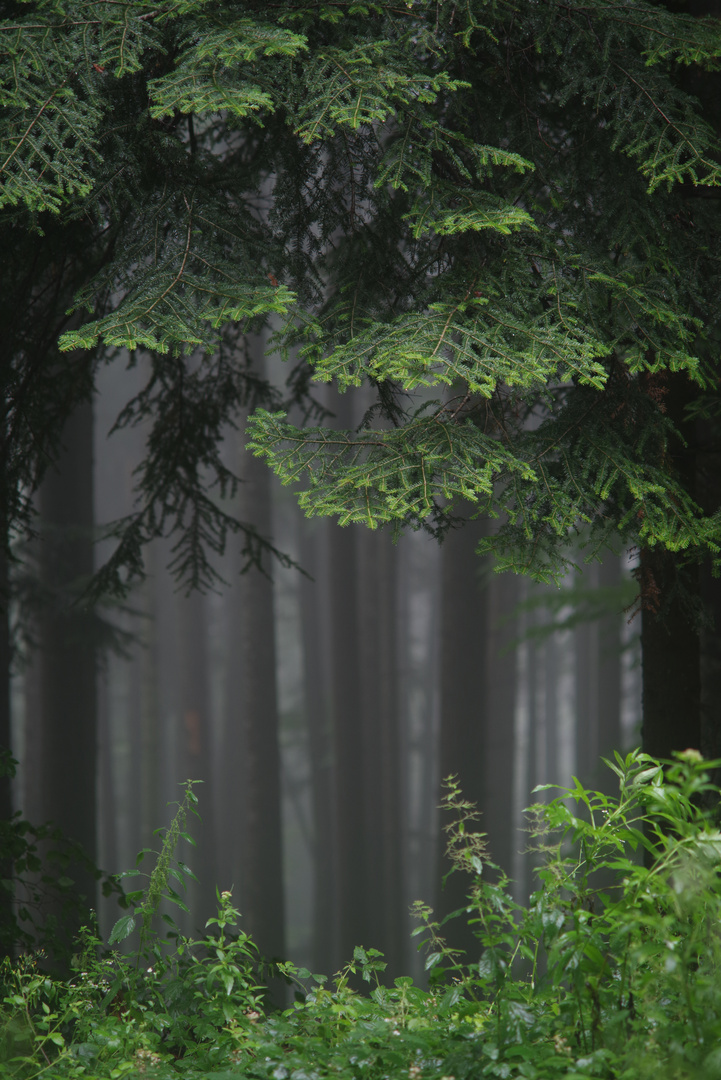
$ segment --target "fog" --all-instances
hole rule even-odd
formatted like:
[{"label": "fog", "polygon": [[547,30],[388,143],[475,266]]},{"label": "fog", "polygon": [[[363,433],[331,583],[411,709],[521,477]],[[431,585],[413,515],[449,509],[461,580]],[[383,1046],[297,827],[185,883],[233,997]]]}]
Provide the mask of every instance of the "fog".
[{"label": "fog", "polygon": [[[251,521],[298,565],[290,568],[269,562],[266,577],[253,567],[244,574],[237,537],[214,560],[220,580],[212,591],[189,591],[170,574],[174,537],[156,541],[144,551],[146,579],[122,605],[102,610],[103,619],[121,631],[113,647],[95,648],[97,863],[110,873],[130,869],[140,849],[158,847],[154,830],[168,823],[185,779],[198,780],[199,819],[187,823],[198,844],[180,854],[198,876],[185,899],[190,913],[174,912],[184,933],[200,930],[213,909],[215,889],[232,889],[245,923],[267,954],[290,958],[314,971],[332,973],[351,957],[354,943],[383,950],[390,974],[424,975],[411,933],[410,904],[420,898],[442,913],[463,904],[463,891],[453,879],[443,891],[443,826],[438,810],[443,776],[457,774],[465,796],[478,804],[491,858],[510,875],[519,901],[533,889],[533,863],[525,850],[524,813],[536,784],[569,784],[573,775],[607,790],[612,779],[599,758],[638,745],[640,716],[639,627],[622,601],[633,597],[632,553],[610,555],[571,574],[558,589],[499,574],[473,551],[491,522],[472,521],[441,544],[422,532],[407,532],[395,544],[389,532],[302,517],[293,489],[281,487],[264,465],[244,450],[242,416],[225,437],[224,458],[242,480],[230,509],[242,520]],[[93,411],[93,494],[95,523],[108,523],[133,510],[133,472],[144,456],[143,428],[110,433],[118,411],[146,376],[142,362],[130,368],[121,359],[102,369]],[[40,786],[42,657],[32,647],[13,679],[13,738],[21,761],[13,801],[32,821],[47,817],[48,803]],[[326,406],[353,424],[349,400],[324,387]],[[54,482],[72,483],[74,465],[69,447]],[[106,900],[98,908],[106,937],[118,911]],[[112,549],[102,541],[92,556],[97,567]],[[271,375],[281,379],[280,364],[271,362]],[[72,804],[77,792],[66,787],[64,799]]]}]

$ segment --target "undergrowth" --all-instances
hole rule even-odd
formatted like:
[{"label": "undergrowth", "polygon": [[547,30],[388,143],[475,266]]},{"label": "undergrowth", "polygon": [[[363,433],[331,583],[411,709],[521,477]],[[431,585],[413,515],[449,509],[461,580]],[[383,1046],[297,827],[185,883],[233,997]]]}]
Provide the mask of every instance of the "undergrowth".
[{"label": "undergrowth", "polygon": [[[721,793],[709,783],[706,764],[694,750],[663,766],[637,751],[611,765],[620,783],[617,797],[587,790],[579,783],[530,809],[529,830],[538,865],[538,887],[526,907],[512,901],[508,878],[489,860],[483,836],[474,830],[474,811],[451,780],[443,801],[452,818],[446,834],[455,871],[469,874],[468,904],[456,917],[468,918],[480,944],[473,962],[449,948],[430,908],[416,904],[419,944],[427,952],[428,990],[403,977],[385,986],[381,953],[357,947],[349,964],[330,981],[287,963],[279,969],[296,990],[296,1001],[284,1011],[265,1011],[258,951],[241,927],[231,892],[218,893],[218,912],[199,941],[173,935],[163,946],[152,921],[162,895],[183,903],[173,884],[189,873],[172,853],[195,797],[189,787],[145,889],[128,895],[134,911],[116,923],[112,944],[140,929],[140,942],[129,955],[108,951],[91,927],[82,933],[79,969],[70,981],[52,980],[31,954],[4,965],[0,1074],[24,1080],[39,1077],[238,1077],[260,1080],[472,1080],[483,1077],[577,1080],[615,1078],[620,1080],[721,1078],[721,835],[712,810]],[[352,989],[351,976],[365,979],[366,993]]]}]

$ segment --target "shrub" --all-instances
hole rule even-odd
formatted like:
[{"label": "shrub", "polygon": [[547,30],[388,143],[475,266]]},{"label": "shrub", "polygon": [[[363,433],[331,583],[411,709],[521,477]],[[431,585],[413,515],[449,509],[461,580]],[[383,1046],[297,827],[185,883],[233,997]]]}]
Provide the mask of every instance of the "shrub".
[{"label": "shrub", "polygon": [[[216,1080],[244,1075],[252,1080],[313,1080],[337,1076],[349,1080],[472,1080],[483,1077],[580,1080],[721,1077],[721,876],[721,836],[714,815],[720,792],[708,782],[707,764],[692,750],[663,765],[636,751],[611,765],[620,783],[615,799],[579,785],[560,790],[529,810],[529,834],[538,864],[539,887],[526,906],[512,901],[507,877],[488,859],[484,837],[474,830],[475,812],[450,780],[443,802],[452,819],[446,833],[455,871],[470,874],[468,905],[454,916],[469,919],[478,939],[478,957],[462,957],[448,947],[429,907],[417,904],[419,946],[426,949],[429,986],[424,990],[405,977],[383,986],[383,958],[376,950],[357,947],[350,963],[330,981],[285,963],[279,969],[296,988],[296,1002],[284,1011],[263,1011],[257,950],[241,930],[230,892],[220,892],[218,913],[201,942],[171,935],[163,948],[147,918],[139,946],[130,956],[106,955],[93,931],[83,933],[81,966],[75,978],[65,983],[44,977],[30,957],[7,965],[2,1033],[3,1075],[21,1077],[211,1076]],[[169,846],[182,829],[175,818],[145,892],[129,895],[141,916],[149,914],[177,869]],[[352,974],[366,980],[368,991],[360,994],[348,984]],[[115,939],[132,928],[126,916],[114,931]]]}]

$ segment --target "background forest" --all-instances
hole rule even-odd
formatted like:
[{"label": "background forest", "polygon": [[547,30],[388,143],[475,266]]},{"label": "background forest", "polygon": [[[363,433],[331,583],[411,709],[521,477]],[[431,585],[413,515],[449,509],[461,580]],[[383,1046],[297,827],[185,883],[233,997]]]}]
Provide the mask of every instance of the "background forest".
[{"label": "background forest", "polygon": [[[635,589],[625,560],[614,557],[569,578],[561,592],[496,575],[475,554],[478,526],[455,530],[440,547],[433,538],[413,533],[393,545],[391,535],[307,520],[262,463],[248,456],[234,431],[222,450],[246,480],[239,490],[238,516],[251,517],[301,568],[273,569],[272,581],[253,568],[241,577],[234,550],[214,564],[229,585],[186,595],[166,569],[171,543],[155,542],[147,550],[148,577],[127,599],[127,612],[106,614],[123,631],[122,650],[97,652],[82,636],[60,660],[73,677],[44,688],[47,668],[40,650],[31,652],[13,684],[14,742],[22,763],[14,788],[16,803],[33,822],[53,815],[40,783],[43,700],[52,700],[53,723],[78,708],[84,678],[94,690],[98,736],[98,864],[111,873],[130,868],[140,848],[154,846],[153,835],[188,776],[205,782],[197,791],[203,823],[192,828],[200,846],[182,855],[200,878],[186,899],[193,916],[175,915],[188,932],[200,928],[215,906],[215,887],[232,888],[244,923],[274,953],[326,974],[338,970],[357,944],[383,949],[393,974],[410,973],[423,964],[410,937],[410,903],[420,898],[445,911],[462,903],[461,895],[439,896],[443,843],[439,811],[441,776],[457,772],[465,795],[479,803],[494,857],[515,881],[519,899],[531,888],[522,813],[537,782],[601,781],[600,756],[638,743],[640,722],[639,619],[628,622]],[[116,385],[136,376],[120,365],[103,378],[95,401],[94,504],[99,521],[114,520],[131,510],[131,473],[143,456],[143,431],[107,437],[119,406]],[[59,473],[46,479],[41,499],[56,485],[73,488],[86,461],[65,456]],[[74,791],[88,784],[80,759],[62,790],[62,807],[69,816]],[[247,851],[245,820],[254,813],[264,817],[261,851]],[[101,915],[106,931],[118,915],[111,899]],[[265,885],[254,892],[251,873]],[[269,738],[278,728],[278,753]]]},{"label": "background forest", "polygon": [[[480,806],[494,859],[525,904],[536,864],[526,853],[523,810],[536,783],[582,781],[602,785],[599,757],[637,745],[658,758],[689,748],[718,755],[721,707],[718,342],[721,313],[719,91],[721,24],[709,4],[503,2],[372,4],[92,3],[1,4],[3,104],[0,133],[2,281],[2,623],[0,740],[20,763],[0,792],[3,817],[53,822],[110,874],[130,867],[188,778],[203,781],[190,888],[183,930],[202,928],[226,888],[262,952],[333,973],[362,944],[384,952],[388,977],[422,971],[409,936],[408,905],[422,898],[442,914],[465,904],[458,875],[446,887],[440,779],[455,773],[464,796]],[[98,882],[74,853],[57,880],[92,902]],[[33,899],[15,887],[7,849],[5,925]],[[478,950],[472,933],[449,929],[449,943]]]}]

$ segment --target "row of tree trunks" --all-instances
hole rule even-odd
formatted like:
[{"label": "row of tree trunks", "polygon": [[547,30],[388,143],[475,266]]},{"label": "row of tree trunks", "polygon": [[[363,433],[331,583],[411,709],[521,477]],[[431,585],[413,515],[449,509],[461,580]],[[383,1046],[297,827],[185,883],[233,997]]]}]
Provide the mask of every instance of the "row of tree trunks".
[{"label": "row of tree trunks", "polygon": [[[324,972],[336,970],[358,943],[382,948],[389,962],[389,976],[405,970],[408,801],[406,708],[401,693],[402,628],[398,568],[403,548],[395,548],[388,537],[322,523],[315,529],[320,542],[305,541],[303,561],[315,579],[302,582],[306,711],[313,780],[315,931],[314,967]],[[267,955],[285,954],[280,817],[280,762],[272,583],[254,570],[240,578],[230,591],[224,722],[211,724],[207,645],[207,600],[177,595],[157,571],[164,554],[158,547],[149,556],[150,579],[144,594],[150,618],[143,620],[143,644],[130,686],[128,723],[137,813],[131,830],[146,833],[161,820],[163,798],[177,798],[177,784],[188,777],[209,782],[198,790],[208,838],[201,838],[199,875],[205,891],[191,900],[204,908],[190,929],[201,927],[215,884],[234,884],[245,923]],[[489,833],[491,857],[510,872],[518,844],[514,839],[515,653],[509,647],[518,630],[510,616],[519,597],[518,581],[510,577],[483,579],[484,568],[475,553],[481,527],[475,524],[452,534],[441,550],[437,637],[440,654],[440,748],[431,723],[421,756],[434,764],[423,778],[424,801],[438,800],[438,775],[458,774],[464,794],[485,811],[480,827]],[[528,677],[536,720],[537,762],[553,762],[560,736],[552,723],[555,652],[530,649]],[[263,464],[241,451],[239,516],[270,535],[270,477]],[[440,913],[463,906],[467,882],[455,874],[439,901]],[[596,718],[594,739],[600,748],[611,729]],[[220,858],[212,852],[215,837],[229,880],[219,881]],[[101,773],[115,782],[109,752]],[[462,932],[457,943],[475,950],[474,940]],[[221,787],[216,825],[213,788]],[[603,630],[590,650],[603,652]],[[611,679],[605,683],[612,698],[618,691]],[[536,779],[549,780],[548,770],[539,769]]]}]

